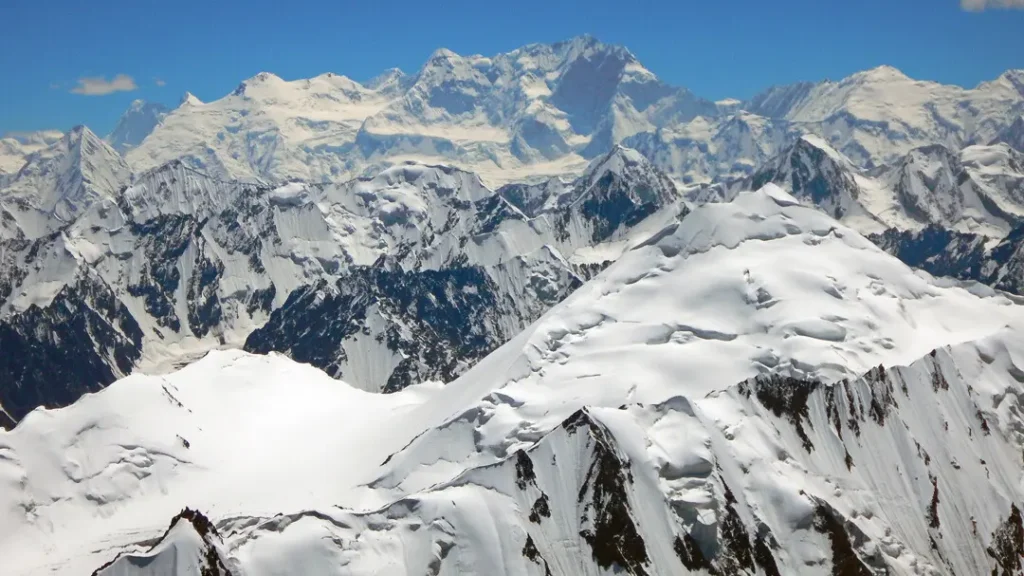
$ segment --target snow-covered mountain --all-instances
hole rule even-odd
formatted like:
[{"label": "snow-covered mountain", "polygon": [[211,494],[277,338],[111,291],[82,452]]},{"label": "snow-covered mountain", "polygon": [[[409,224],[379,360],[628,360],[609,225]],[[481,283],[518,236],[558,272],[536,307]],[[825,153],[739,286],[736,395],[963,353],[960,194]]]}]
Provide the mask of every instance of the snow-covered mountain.
[{"label": "snow-covered mountain", "polygon": [[487,57],[437,50],[415,75],[392,69],[363,84],[332,73],[293,82],[262,72],[211,103],[187,93],[174,110],[136,100],[106,140],[79,126],[66,134],[26,133],[0,140],[0,551],[5,573],[119,576],[330,574],[1015,574],[1024,568],[1021,407],[1024,310],[1017,294],[1024,294],[1024,71],[1010,71],[973,89],[916,81],[887,66],[839,80],[774,87],[748,101],[708,101],[660,81],[625,48],[583,37]]},{"label": "snow-covered mountain", "polygon": [[851,162],[818,137],[805,134],[781,154],[763,165],[748,179],[740,182],[738,186],[757,189],[769,183],[777,184],[806,203],[816,206],[836,219],[858,224],[857,228],[869,228],[873,225],[878,225],[878,219],[865,204],[872,205],[857,179],[857,170]]},{"label": "snow-covered mountain", "polygon": [[15,173],[24,165],[26,160],[29,155],[46,147],[61,139],[63,135],[60,131],[52,130],[43,130],[45,131],[9,133],[0,138],[0,184],[6,178]]},{"label": "snow-covered mountain", "polygon": [[881,247],[910,265],[921,268],[932,274],[985,283],[998,289],[1024,296],[1024,226],[1020,226],[1002,239],[994,239],[977,234],[961,233],[938,227],[931,227],[918,231],[901,231],[893,229],[872,236],[872,240]]},{"label": "snow-covered mountain", "polygon": [[207,576],[233,576],[224,559],[224,550],[216,529],[207,517],[200,512],[186,508],[172,518],[170,525],[161,538],[146,550],[122,555],[93,572],[94,576],[164,576],[177,574]]},{"label": "snow-covered mountain", "polygon": [[894,163],[871,170],[862,170],[820,138],[804,134],[778,155],[762,164],[752,175],[729,182],[694,187],[687,191],[688,198],[697,203],[728,200],[740,191],[774,183],[801,199],[864,233],[879,233],[885,230],[916,231],[932,226],[995,238],[1003,237],[1024,221],[1024,155],[1004,144],[968,146],[957,152],[937,144],[914,149]]},{"label": "snow-covered mountain", "polygon": [[[696,183],[744,177],[804,134],[815,134],[863,169],[892,163],[915,148],[937,144],[953,149],[1010,138],[1024,108],[1024,71],[1012,71],[972,89],[913,80],[891,67],[879,67],[842,80],[771,88],[748,102],[725,100],[715,103],[661,81],[626,49],[585,36],[553,44],[534,44],[493,57],[460,55],[439,48],[414,76],[391,70],[363,84],[333,73],[288,82],[268,72],[243,81],[233,93],[207,104],[188,94],[126,158],[135,170],[144,171],[176,159],[219,178],[278,183],[296,179],[313,182],[342,180],[410,160],[450,164],[479,173],[490,186],[551,176],[578,175],[592,159],[620,143],[640,151],[680,183]],[[155,125],[155,113],[146,113],[139,124]],[[125,118],[138,117],[135,103]]]},{"label": "snow-covered mountain", "polygon": [[127,158],[136,170],[150,169],[177,158],[218,177],[276,182],[290,180],[335,181],[409,159],[450,163],[481,173],[489,182],[502,183],[528,175],[574,173],[628,135],[718,112],[716,105],[659,81],[624,48],[602,44],[589,36],[549,45],[535,44],[496,57],[461,56],[444,49],[436,51],[413,77],[393,70],[362,85],[342,75],[326,74],[311,79],[288,81],[266,72],[242,82],[232,94],[208,104],[187,96]]},{"label": "snow-covered mountain", "polygon": [[[13,238],[0,245],[0,349],[22,351],[0,359],[0,404],[15,421],[38,405],[62,406],[133,371],[164,372],[213,348],[238,347],[257,352],[279,351],[366,389],[393,391],[430,378],[449,382],[567,296],[589,276],[687,210],[671,181],[634,150],[616,148],[598,159],[578,180],[552,185],[545,209],[528,215],[473,174],[449,167],[409,164],[390,168],[373,177],[339,184],[270,186],[212,179],[178,161],[132,178],[114,195],[81,196],[80,215],[69,223],[50,220],[49,234]],[[91,146],[106,146],[90,133],[80,132]]]},{"label": "snow-covered mountain", "polygon": [[739,178],[749,175],[767,159],[782,153],[801,134],[816,135],[860,168],[869,169],[893,163],[916,148],[939,145],[955,151],[969,145],[1008,142],[1013,146],[1015,127],[1024,108],[1024,70],[1010,70],[997,79],[970,89],[911,79],[893,67],[885,66],[852,75],[838,82],[803,83],[770,88],[739,107],[741,111],[716,118],[700,118],[678,126],[660,126],[656,132],[639,134],[625,141],[655,160],[656,164],[682,182],[695,183]]},{"label": "snow-covered mountain", "polygon": [[112,199],[130,176],[130,169],[121,156],[86,127],[78,126],[50,145],[30,154],[19,171],[0,185],[0,239],[23,238],[33,240],[54,232],[60,227],[72,222],[98,201]]},{"label": "snow-covered mountain", "polygon": [[915,148],[936,144],[955,149],[971,144],[989,144],[1003,128],[1012,124],[1024,104],[1024,70],[1010,70],[995,80],[970,89],[911,79],[890,65],[855,74],[838,82],[826,81],[811,85],[806,83],[772,89],[754,98],[746,107],[753,113],[795,124],[824,138],[835,148],[860,166],[872,167],[890,163]]},{"label": "snow-covered mountain", "polygon": [[1013,574],[1022,561],[1020,391],[1024,309],[1008,298],[978,285],[960,285],[915,272],[843,224],[771,186],[728,203],[704,205],[640,244],[513,339],[446,386],[422,383],[388,395],[366,393],[283,357],[218,351],[172,375],[130,377],[61,410],[37,410],[0,437],[0,551],[13,574],[80,574],[104,566],[100,574],[141,575],[154,563],[198,561],[235,574],[671,574]]},{"label": "snow-covered mountain", "polygon": [[136,147],[149,135],[170,111],[167,107],[161,104],[139,100],[135,100],[120,118],[114,129],[106,138],[107,142],[120,153],[124,154],[131,149]]},{"label": "snow-covered mountain", "polygon": [[981,282],[1016,294],[1024,294],[1024,235],[1024,156],[1004,143],[988,146],[969,146],[956,153],[937,145],[916,149],[891,165],[864,171],[815,135],[803,135],[792,145],[760,167],[752,176],[730,182],[693,188],[686,193],[693,203],[720,202],[734,198],[740,191],[774,183],[810,206],[814,206],[866,235],[884,249],[910,265],[937,275]]}]

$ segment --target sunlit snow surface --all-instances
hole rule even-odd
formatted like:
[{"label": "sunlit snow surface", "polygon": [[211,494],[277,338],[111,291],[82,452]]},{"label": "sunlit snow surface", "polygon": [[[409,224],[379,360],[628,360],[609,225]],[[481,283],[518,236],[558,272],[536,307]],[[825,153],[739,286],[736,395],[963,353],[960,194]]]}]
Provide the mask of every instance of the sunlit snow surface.
[{"label": "sunlit snow surface", "polygon": [[[815,502],[825,501],[865,536],[862,557],[876,557],[896,573],[987,573],[989,537],[1022,495],[1019,396],[1024,375],[1024,310],[1005,296],[980,287],[953,286],[913,271],[853,231],[771,186],[728,203],[705,205],[650,238],[447,387],[426,383],[389,395],[367,394],[282,357],[218,351],[166,377],[131,376],[60,411],[36,410],[10,432],[0,432],[0,552],[6,574],[87,574],[120,553],[161,535],[171,517],[185,506],[201,509],[216,523],[237,570],[249,576],[295,574],[544,574],[604,574],[579,533],[590,525],[583,503],[594,495],[588,471],[603,445],[592,438],[608,435],[617,454],[629,460],[628,509],[646,545],[648,574],[682,572],[672,541],[682,532],[702,537],[724,518],[726,489],[738,500],[733,508],[749,531],[763,523],[779,544],[775,556],[782,573],[829,574],[832,560],[828,539],[812,527]],[[812,393],[802,426],[807,439],[736,384],[767,372],[839,382],[845,400],[834,424],[824,387]],[[888,371],[895,386],[881,424],[867,415],[878,384],[857,377],[877,365],[911,367]],[[585,406],[588,435],[562,423]],[[539,493],[546,496],[549,515],[528,520]],[[524,482],[518,450],[527,450],[535,478]],[[937,485],[939,527],[929,528],[929,506]],[[523,555],[528,534],[544,564]]]}]

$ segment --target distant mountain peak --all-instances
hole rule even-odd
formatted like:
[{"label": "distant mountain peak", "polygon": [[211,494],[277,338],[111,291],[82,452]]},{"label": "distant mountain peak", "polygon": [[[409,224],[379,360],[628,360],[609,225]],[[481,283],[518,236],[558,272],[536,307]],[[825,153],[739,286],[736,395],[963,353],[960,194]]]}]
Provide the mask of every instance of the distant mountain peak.
[{"label": "distant mountain peak", "polygon": [[574,49],[578,51],[591,50],[606,50],[604,49],[628,51],[625,47],[619,45],[605,44],[595,36],[589,33],[585,33],[560,42],[549,45],[554,49],[565,48]]},{"label": "distant mountain peak", "polygon": [[71,140],[76,140],[88,134],[92,133],[90,129],[84,124],[80,124],[73,127],[65,134],[65,138]]},{"label": "distant mountain peak", "polygon": [[445,62],[451,60],[455,60],[462,59],[462,56],[447,48],[442,47],[435,50],[428,59],[428,63],[432,63]]},{"label": "distant mountain peak", "polygon": [[113,131],[107,136],[107,140],[113,148],[122,154],[137,146],[145,139],[170,111],[164,104],[135,99],[119,120]]},{"label": "distant mountain peak", "polygon": [[200,105],[204,103],[192,93],[186,91],[179,101],[178,107],[189,105]]},{"label": "distant mountain peak", "polygon": [[247,91],[254,87],[274,83],[278,83],[285,82],[280,77],[270,72],[261,72],[248,79],[242,81],[232,93],[234,96],[242,96],[247,95]]},{"label": "distant mountain peak", "polygon": [[372,90],[376,90],[389,85],[402,82],[407,76],[402,70],[397,68],[391,68],[365,82],[363,85]]},{"label": "distant mountain peak", "polygon": [[896,67],[889,65],[881,65],[855,74],[850,78],[862,78],[874,80],[900,80],[909,79],[909,77]]},{"label": "distant mountain peak", "polygon": [[66,133],[63,140],[68,151],[79,156],[87,155],[95,151],[96,145],[106,149],[107,146],[100,137],[85,125],[77,125]]},{"label": "distant mountain peak", "polygon": [[58,226],[71,222],[85,211],[96,200],[114,195],[129,177],[130,169],[122,157],[104,141],[83,124],[70,129],[61,139],[27,156],[25,162],[4,189],[4,196],[19,206],[13,225],[27,238],[37,238],[47,235]]}]

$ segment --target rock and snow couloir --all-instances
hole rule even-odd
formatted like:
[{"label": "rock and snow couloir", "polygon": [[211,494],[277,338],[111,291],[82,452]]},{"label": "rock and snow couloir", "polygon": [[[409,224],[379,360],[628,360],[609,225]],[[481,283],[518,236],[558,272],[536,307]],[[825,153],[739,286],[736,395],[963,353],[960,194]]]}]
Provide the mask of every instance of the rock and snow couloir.
[{"label": "rock and snow couloir", "polygon": [[958,284],[914,271],[847,227],[771,185],[725,203],[700,207],[639,244],[524,331],[448,385],[419,384],[387,396],[363,392],[283,357],[217,351],[174,374],[130,377],[60,410],[36,410],[0,438],[0,553],[13,573],[83,574],[102,565],[126,566],[165,532],[168,519],[186,506],[200,509],[215,525],[225,567],[252,576],[300,570],[303,574],[727,574],[930,573],[934,574],[1011,573],[1020,566],[1022,444],[1019,393],[1022,377],[1024,310],[1014,299],[977,284]]}]

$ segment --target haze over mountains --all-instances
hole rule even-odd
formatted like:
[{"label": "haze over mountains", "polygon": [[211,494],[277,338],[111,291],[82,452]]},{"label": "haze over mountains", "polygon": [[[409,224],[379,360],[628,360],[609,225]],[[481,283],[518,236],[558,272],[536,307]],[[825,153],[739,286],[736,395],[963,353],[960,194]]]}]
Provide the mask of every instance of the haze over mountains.
[{"label": "haze over mountains", "polygon": [[17,134],[0,140],[0,429],[0,556],[12,574],[97,574],[101,576],[335,574],[1017,574],[1024,568],[1022,383],[1024,379],[1024,71],[1013,70],[971,89],[911,79],[887,66],[838,80],[770,88],[748,101],[711,101],[660,81],[627,50],[586,36],[484,58],[438,49],[413,76],[392,69],[363,84],[332,73],[293,82],[262,72],[211,103],[186,94],[175,109],[136,100],[106,138],[81,125],[66,133]]}]

